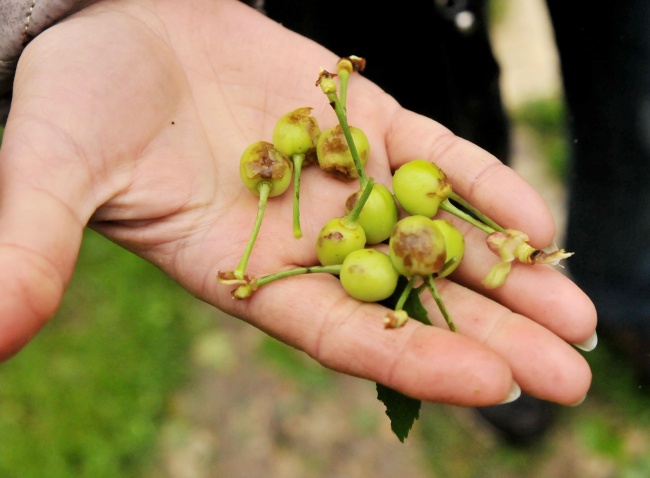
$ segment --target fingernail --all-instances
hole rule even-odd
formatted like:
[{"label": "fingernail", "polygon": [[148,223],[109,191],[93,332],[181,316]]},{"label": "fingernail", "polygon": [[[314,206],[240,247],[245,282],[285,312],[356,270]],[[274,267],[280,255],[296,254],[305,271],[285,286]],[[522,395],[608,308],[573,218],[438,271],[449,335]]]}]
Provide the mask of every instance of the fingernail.
[{"label": "fingernail", "polygon": [[568,405],[571,407],[575,407],[581,405],[585,400],[587,396],[586,393],[583,397],[576,402],[572,404]]},{"label": "fingernail", "polygon": [[498,403],[500,405],[510,403],[516,400],[520,397],[521,393],[521,389],[517,383],[513,381],[511,389],[507,397],[502,401]]},{"label": "fingernail", "polygon": [[594,332],[592,336],[584,342],[576,344],[574,344],[574,346],[581,350],[588,352],[589,352],[595,349],[598,343],[598,337],[596,332]]}]

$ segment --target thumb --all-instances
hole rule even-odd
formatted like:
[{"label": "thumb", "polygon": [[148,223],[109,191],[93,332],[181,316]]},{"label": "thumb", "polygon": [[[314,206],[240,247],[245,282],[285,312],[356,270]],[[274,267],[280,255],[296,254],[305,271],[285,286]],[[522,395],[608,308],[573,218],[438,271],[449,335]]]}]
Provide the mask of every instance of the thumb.
[{"label": "thumb", "polygon": [[20,131],[13,133],[8,126],[0,150],[0,272],[0,361],[6,360],[26,345],[56,311],[71,277],[81,242],[85,221],[73,208],[75,192],[79,196],[79,188],[73,186],[75,173],[69,168],[63,167],[50,157],[41,156],[37,150],[21,139]]}]

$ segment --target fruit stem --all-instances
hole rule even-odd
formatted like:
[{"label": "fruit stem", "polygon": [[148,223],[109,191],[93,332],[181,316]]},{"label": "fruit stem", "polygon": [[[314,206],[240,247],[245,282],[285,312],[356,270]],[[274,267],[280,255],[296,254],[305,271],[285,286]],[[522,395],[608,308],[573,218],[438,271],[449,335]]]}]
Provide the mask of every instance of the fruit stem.
[{"label": "fruit stem", "polygon": [[451,199],[459,204],[468,211],[472,215],[482,222],[486,225],[492,228],[497,231],[504,232],[505,229],[499,225],[459,195],[455,192],[453,190],[450,194],[449,199]]},{"label": "fruit stem", "polygon": [[[421,287],[415,288],[414,289],[414,285],[421,279],[417,276],[413,276],[408,282],[398,300],[395,306],[395,310],[402,310],[407,300],[411,294],[419,295],[422,289]],[[428,318],[425,313],[425,315],[420,315],[417,320],[427,325],[433,325]]]},{"label": "fruit stem", "polygon": [[[495,232],[495,228],[480,221],[471,215],[460,209],[450,202],[449,198],[443,201],[440,206],[441,209],[454,215],[466,221],[485,232],[488,234]],[[500,231],[504,230],[498,226]]]},{"label": "fruit stem", "polygon": [[435,279],[432,275],[425,277],[425,282],[427,286],[438,306],[443,316],[449,327],[452,332],[456,332],[457,330],[455,325],[450,315],[447,310],[445,305],[435,285]]},{"label": "fruit stem", "polygon": [[295,238],[302,238],[302,233],[300,221],[300,211],[299,204],[301,170],[306,155],[301,153],[297,153],[292,156],[292,161],[294,165],[294,187],[293,210],[293,234]]},{"label": "fruit stem", "polygon": [[355,72],[362,72],[365,68],[366,61],[364,58],[354,55],[350,55],[352,56],[340,58],[337,64],[337,70],[340,77],[340,84],[341,94],[340,92],[341,103],[344,109],[346,109],[346,101],[349,75]]},{"label": "fruit stem", "polygon": [[256,284],[257,288],[279,279],[300,275],[314,273],[326,273],[338,275],[341,269],[341,265],[331,265],[327,266],[322,266],[300,267],[295,268],[271,274],[261,277],[256,280]]},{"label": "fruit stem", "polygon": [[342,218],[342,222],[345,226],[356,223],[360,214],[372,191],[374,186],[374,180],[371,178],[369,178],[358,200],[351,211],[347,215]]},{"label": "fruit stem", "polygon": [[344,67],[339,67],[338,74],[340,78],[340,103],[343,110],[347,112],[346,104],[347,98],[348,82],[350,73],[348,69]]},{"label": "fruit stem", "polygon": [[394,310],[402,310],[404,307],[404,305],[410,294],[413,289],[415,283],[418,278],[416,277],[411,277],[402,292],[400,296],[395,305]]},{"label": "fruit stem", "polygon": [[347,119],[346,110],[337,93],[337,89],[331,73],[323,70],[320,74],[318,83],[328,99],[335,112],[343,132],[356,168],[362,188],[366,186],[368,180],[353,139]]},{"label": "fruit stem", "polygon": [[267,181],[263,181],[259,183],[258,188],[260,194],[259,199],[257,217],[247,245],[245,249],[238,265],[234,272],[235,279],[244,279],[246,268],[261,226],[269,196],[271,191],[271,183]]}]

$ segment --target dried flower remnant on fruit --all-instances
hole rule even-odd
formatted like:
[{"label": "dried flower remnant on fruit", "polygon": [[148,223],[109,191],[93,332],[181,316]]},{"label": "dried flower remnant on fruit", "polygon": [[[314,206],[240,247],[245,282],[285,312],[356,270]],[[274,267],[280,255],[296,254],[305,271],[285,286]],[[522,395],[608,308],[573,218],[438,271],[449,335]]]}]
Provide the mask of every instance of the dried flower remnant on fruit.
[{"label": "dried flower remnant on fruit", "polygon": [[494,289],[499,287],[503,285],[507,277],[511,270],[512,266],[512,262],[508,262],[500,261],[492,267],[488,274],[481,282],[486,288],[490,289]]},{"label": "dried flower remnant on fruit", "polygon": [[326,70],[321,68],[319,75],[316,81],[315,86],[319,86],[325,94],[332,93],[336,93],[337,89],[337,86],[334,79],[337,75]]},{"label": "dried flower remnant on fruit", "polygon": [[402,309],[399,310],[389,311],[384,319],[384,328],[389,329],[393,329],[401,327],[408,321],[409,317],[406,311]]},{"label": "dried flower remnant on fruit", "polygon": [[529,237],[524,233],[516,230],[509,229],[502,232],[496,231],[487,236],[486,241],[489,249],[500,258],[500,262],[496,264],[482,281],[483,285],[489,288],[496,288],[501,286],[505,281],[511,269],[511,263],[516,260],[525,264],[533,265],[536,264],[544,264],[559,265],[560,261],[573,255],[573,252],[567,252],[563,249],[555,249],[550,252],[543,250],[534,248],[528,244]]},{"label": "dried flower remnant on fruit", "polygon": [[352,63],[354,72],[362,72],[364,71],[366,66],[366,59],[355,55],[350,55],[350,56],[346,58]]},{"label": "dried flower remnant on fruit", "polygon": [[366,64],[366,60],[364,58],[353,55],[348,56],[340,58],[337,65],[339,70],[344,69],[349,73],[356,72],[362,72],[365,68]]},{"label": "dried flower remnant on fruit", "polygon": [[234,299],[243,300],[248,298],[252,296],[257,289],[257,285],[255,277],[247,283],[242,285],[241,285],[232,291],[231,294]]},{"label": "dried flower remnant on fruit", "polygon": [[246,284],[250,282],[249,276],[244,274],[241,278],[237,276],[234,271],[218,271],[217,277],[220,283],[230,285],[239,285]]},{"label": "dried flower remnant on fruit", "polygon": [[549,264],[558,265],[560,260],[565,259],[573,255],[573,252],[567,252],[563,249],[556,249],[552,252],[534,248],[528,244],[529,237],[523,232],[509,229],[504,232],[496,231],[489,235],[486,240],[488,246],[491,251],[500,257],[503,262],[510,262],[516,259],[520,262],[527,264]]}]

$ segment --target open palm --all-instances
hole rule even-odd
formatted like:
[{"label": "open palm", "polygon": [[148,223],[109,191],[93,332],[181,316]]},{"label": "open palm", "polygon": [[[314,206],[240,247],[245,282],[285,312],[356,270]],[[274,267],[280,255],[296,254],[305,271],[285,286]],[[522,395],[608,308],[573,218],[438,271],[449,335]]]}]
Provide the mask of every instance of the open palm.
[{"label": "open palm", "polygon": [[[298,107],[311,106],[323,129],[336,124],[336,116],[315,82],[321,67],[335,69],[337,57],[314,43],[287,30],[235,0],[101,1],[42,33],[24,50],[16,77],[13,101],[0,157],[0,356],[6,359],[19,350],[56,311],[74,267],[84,228],[88,225],[162,269],[194,295],[305,352],[332,369],[380,382],[420,399],[482,406],[504,400],[514,379],[528,393],[562,403],[576,403],[588,390],[591,376],[585,360],[566,342],[583,343],[594,333],[595,313],[591,302],[570,280],[549,266],[515,267],[505,286],[493,291],[481,290],[480,282],[496,259],[485,247],[484,234],[465,225],[468,244],[466,259],[450,281],[440,282],[442,295],[457,324],[459,333],[411,322],[399,330],[383,330],[384,309],[378,304],[362,304],[346,296],[335,277],[324,275],[301,276],[272,283],[242,302],[231,298],[230,288],[216,282],[217,271],[234,269],[250,235],[258,200],[239,182],[239,157],[246,146],[257,140],[268,140],[279,116]],[[456,191],[501,223],[527,232],[538,248],[553,242],[553,219],[537,194],[519,177],[486,152],[452,134],[441,125],[404,109],[375,85],[358,75],[351,78],[348,106],[349,120],[366,132],[372,146],[367,175],[389,186],[392,170],[417,156],[436,162],[448,173]],[[291,194],[271,199],[248,269],[259,276],[295,266],[315,264],[314,238],[326,220],[342,214],[345,199],[357,186],[332,179],[314,166],[304,170],[301,199],[303,239],[292,238]],[[429,303],[433,322],[443,324],[434,304]]]}]

